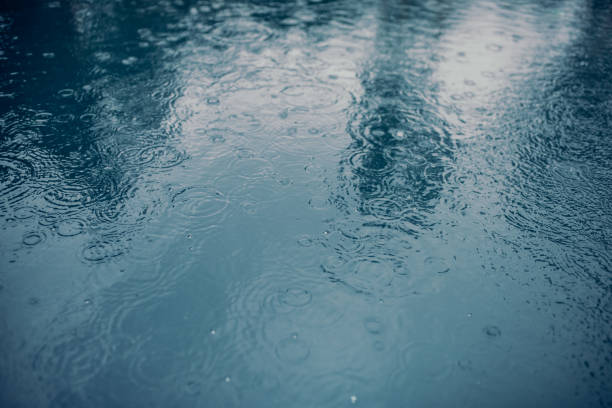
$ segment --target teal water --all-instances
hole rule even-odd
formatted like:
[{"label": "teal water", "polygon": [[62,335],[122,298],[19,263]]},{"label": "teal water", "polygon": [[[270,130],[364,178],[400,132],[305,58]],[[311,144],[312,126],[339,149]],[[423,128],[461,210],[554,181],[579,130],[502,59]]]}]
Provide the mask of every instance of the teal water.
[{"label": "teal water", "polygon": [[612,3],[598,0],[530,1],[459,0],[455,1],[174,1],[5,0],[0,2],[0,407],[612,407]]}]

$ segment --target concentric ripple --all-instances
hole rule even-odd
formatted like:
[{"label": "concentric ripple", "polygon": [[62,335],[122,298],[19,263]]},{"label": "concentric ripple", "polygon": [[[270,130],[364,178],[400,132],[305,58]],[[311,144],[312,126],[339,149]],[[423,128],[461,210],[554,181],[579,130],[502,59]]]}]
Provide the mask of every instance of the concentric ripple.
[{"label": "concentric ripple", "polygon": [[16,203],[26,198],[31,188],[29,182],[33,177],[35,173],[33,165],[27,161],[12,156],[2,155],[0,158],[0,195],[14,205]]},{"label": "concentric ripple", "polygon": [[214,218],[216,222],[221,219],[220,217],[228,208],[230,202],[228,198],[221,192],[211,187],[205,186],[195,186],[183,189],[174,195],[171,200],[172,205],[182,217],[190,219],[203,219]]}]

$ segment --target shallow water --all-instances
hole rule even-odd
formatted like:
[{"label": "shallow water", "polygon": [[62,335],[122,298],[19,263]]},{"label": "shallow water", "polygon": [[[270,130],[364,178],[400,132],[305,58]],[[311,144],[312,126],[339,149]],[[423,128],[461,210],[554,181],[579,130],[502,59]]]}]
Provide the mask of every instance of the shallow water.
[{"label": "shallow water", "polygon": [[612,406],[612,80],[612,6],[606,1],[305,1],[110,1],[2,2],[0,21],[0,406],[11,407],[200,407]]}]

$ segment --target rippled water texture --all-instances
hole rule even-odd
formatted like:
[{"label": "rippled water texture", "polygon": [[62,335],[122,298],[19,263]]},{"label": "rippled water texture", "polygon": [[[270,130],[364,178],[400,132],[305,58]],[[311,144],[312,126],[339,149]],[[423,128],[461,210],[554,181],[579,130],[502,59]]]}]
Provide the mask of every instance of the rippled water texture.
[{"label": "rippled water texture", "polygon": [[598,0],[524,1],[457,0],[301,1],[73,0],[42,1],[0,1],[0,407],[17,407],[561,407],[612,407],[612,3]]}]

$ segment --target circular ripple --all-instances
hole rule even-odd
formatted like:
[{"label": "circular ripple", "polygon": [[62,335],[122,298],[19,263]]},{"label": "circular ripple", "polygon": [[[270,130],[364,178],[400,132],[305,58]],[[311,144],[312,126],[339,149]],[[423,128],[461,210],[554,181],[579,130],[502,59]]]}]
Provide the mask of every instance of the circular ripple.
[{"label": "circular ripple", "polygon": [[89,195],[86,187],[75,185],[64,185],[60,186],[53,186],[48,190],[46,192],[43,197],[50,205],[57,209],[74,209],[85,206],[91,203],[93,197]]},{"label": "circular ripple", "polygon": [[170,168],[178,165],[186,160],[186,154],[172,146],[165,146],[161,145],[159,146],[152,146],[141,150],[138,156],[139,162],[156,168]]},{"label": "circular ripple", "polygon": [[281,361],[296,364],[304,361],[310,356],[310,348],[307,343],[299,339],[292,335],[291,337],[281,340],[277,345],[275,349],[275,354]]},{"label": "circular ripple", "polygon": [[331,287],[323,286],[325,282],[295,275],[304,273],[300,271],[292,271],[292,273],[282,274],[278,273],[262,275],[238,290],[234,298],[238,300],[232,308],[236,319],[244,319],[247,315],[257,319],[271,320],[287,319],[302,327],[328,327],[334,324],[343,316],[346,306],[345,299],[335,295]]},{"label": "circular ripple", "polygon": [[396,221],[401,219],[405,212],[405,203],[400,203],[399,200],[395,200],[387,198],[374,198],[364,202],[361,208],[364,214],[371,215],[379,219],[390,221]]},{"label": "circular ripple", "polygon": [[491,325],[489,325],[485,327],[484,326],[483,331],[487,336],[492,337],[497,337],[501,336],[501,331],[497,326]]},{"label": "circular ripple", "polygon": [[69,218],[58,222],[55,226],[56,230],[58,234],[63,237],[69,237],[78,235],[82,233],[85,229],[86,225],[86,221],[76,218]]},{"label": "circular ripple", "polygon": [[41,232],[27,232],[23,237],[22,241],[24,245],[30,246],[34,246],[42,242],[45,238],[45,234]]},{"label": "circular ripple", "polygon": [[383,176],[393,171],[393,162],[389,160],[381,153],[361,151],[361,150],[353,153],[348,159],[353,171],[359,174]]},{"label": "circular ripple", "polygon": [[100,373],[108,360],[110,355],[105,343],[102,339],[76,329],[75,331],[71,331],[70,337],[64,338],[48,339],[47,344],[51,344],[51,348],[46,346],[35,355],[32,365],[38,371],[43,371],[47,375],[59,375],[66,381],[75,386],[86,383],[92,380],[96,375]]},{"label": "circular ripple", "polygon": [[129,377],[133,384],[140,386],[155,388],[159,387],[165,382],[169,380],[173,373],[173,368],[177,368],[176,361],[177,351],[169,349],[158,350],[146,352],[141,350],[138,354],[132,361],[129,372]]},{"label": "circular ripple", "polygon": [[125,250],[115,242],[108,240],[101,240],[99,241],[91,242],[84,247],[81,252],[82,259],[88,263],[102,263],[108,261],[108,260],[121,255]]},{"label": "circular ripple", "polygon": [[332,249],[341,256],[348,256],[358,253],[363,249],[364,245],[362,237],[340,230],[329,233],[324,233],[321,242],[324,247]]},{"label": "circular ripple", "polygon": [[31,218],[37,215],[38,212],[36,208],[28,206],[23,206],[25,207],[20,207],[15,209],[13,213],[13,215],[16,219],[23,220]]},{"label": "circular ripple", "polygon": [[397,297],[406,296],[411,293],[410,281],[407,273],[398,262],[388,259],[364,258],[359,258],[353,260],[332,274],[335,282],[345,285],[358,293],[375,296],[380,298],[387,297]]},{"label": "circular ripple", "polygon": [[450,268],[445,258],[439,257],[431,256],[433,257],[427,257],[424,261],[426,267],[429,271],[444,274],[449,272]]},{"label": "circular ripple", "polygon": [[34,176],[34,168],[30,162],[15,157],[7,156],[0,156],[0,195],[13,204],[28,195],[30,188],[27,182]]},{"label": "circular ripple", "polygon": [[279,297],[279,301],[284,304],[294,307],[304,307],[312,301],[312,294],[308,290],[299,288],[290,288],[280,293]]},{"label": "circular ripple", "polygon": [[281,94],[285,103],[292,106],[308,109],[320,110],[324,109],[328,110],[335,105],[339,104],[340,96],[339,91],[326,86],[304,85],[293,85],[284,88],[281,90]]},{"label": "circular ripple", "polygon": [[222,44],[245,44],[249,43],[254,44],[259,44],[271,35],[270,29],[265,26],[254,21],[250,21],[243,19],[236,20],[227,20],[212,30],[211,37],[218,42]]},{"label": "circular ripple", "polygon": [[174,196],[171,201],[173,207],[177,208],[181,215],[188,218],[207,218],[216,217],[223,213],[229,206],[229,200],[220,192],[211,187],[205,186],[197,186],[183,189]]},{"label": "circular ripple", "polygon": [[58,90],[58,95],[64,98],[68,98],[74,96],[75,93],[73,89],[67,88],[59,91]]},{"label": "circular ripple", "polygon": [[309,247],[315,244],[315,240],[310,236],[306,235],[302,235],[297,241],[298,244],[303,247]]}]

